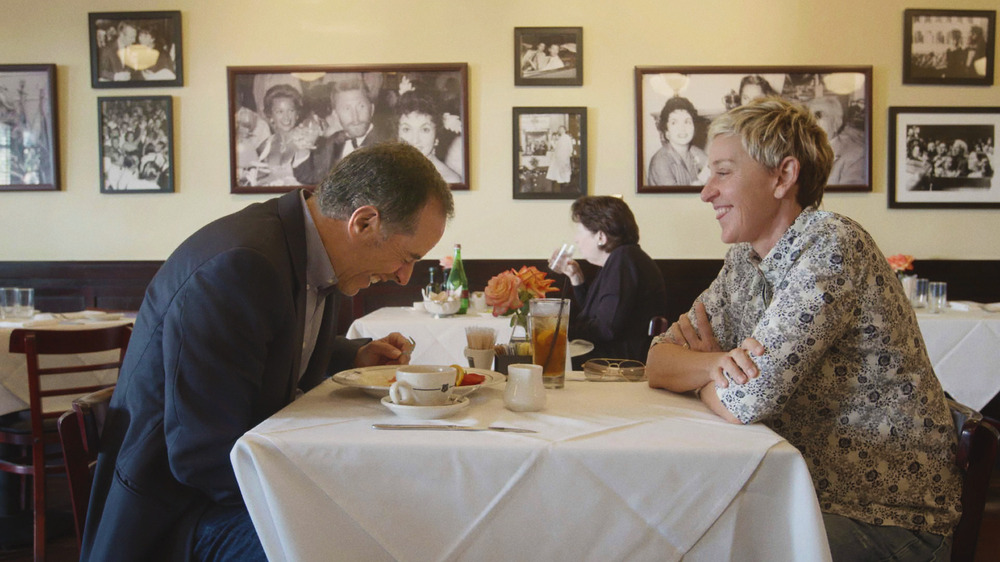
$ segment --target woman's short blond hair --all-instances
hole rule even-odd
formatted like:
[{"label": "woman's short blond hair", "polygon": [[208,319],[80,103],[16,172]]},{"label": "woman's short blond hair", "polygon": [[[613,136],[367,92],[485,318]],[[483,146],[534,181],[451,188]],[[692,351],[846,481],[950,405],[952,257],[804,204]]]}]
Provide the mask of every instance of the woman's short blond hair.
[{"label": "woman's short blond hair", "polygon": [[810,111],[802,105],[792,103],[776,97],[765,97],[735,108],[715,119],[709,128],[709,140],[721,135],[734,135],[740,138],[742,146],[752,159],[771,171],[776,170],[784,158],[792,156],[800,163],[796,200],[803,208],[820,205],[833,162],[834,155],[826,134]]}]

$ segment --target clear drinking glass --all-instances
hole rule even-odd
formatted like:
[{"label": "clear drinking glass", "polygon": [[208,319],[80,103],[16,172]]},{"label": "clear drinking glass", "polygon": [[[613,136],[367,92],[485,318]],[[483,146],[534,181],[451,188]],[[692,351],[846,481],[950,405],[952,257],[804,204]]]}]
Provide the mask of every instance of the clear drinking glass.
[{"label": "clear drinking glass", "polygon": [[947,282],[929,282],[929,289],[928,306],[929,312],[936,313],[940,313],[946,311],[948,307],[947,300]]},{"label": "clear drinking glass", "polygon": [[533,363],[543,367],[543,381],[545,388],[564,388],[565,368],[568,349],[568,329],[570,301],[566,299],[544,298],[546,299],[532,299],[529,304],[530,314],[530,329],[533,352]]},{"label": "clear drinking glass", "polygon": [[564,243],[561,247],[552,257],[549,262],[549,269],[553,271],[561,271],[567,261],[571,259],[575,250],[574,244],[570,243]]},{"label": "clear drinking glass", "polygon": [[928,296],[929,280],[925,278],[917,278],[915,289],[911,299],[911,303],[914,308],[923,308],[927,306]]}]

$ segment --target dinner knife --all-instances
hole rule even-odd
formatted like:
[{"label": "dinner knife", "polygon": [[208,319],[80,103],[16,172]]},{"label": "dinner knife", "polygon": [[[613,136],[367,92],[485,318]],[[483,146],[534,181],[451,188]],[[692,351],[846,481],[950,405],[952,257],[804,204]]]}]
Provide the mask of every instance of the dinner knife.
[{"label": "dinner knife", "polygon": [[484,427],[468,426],[452,424],[445,425],[433,424],[372,424],[372,429],[391,430],[441,430],[464,431],[490,431],[520,433],[538,433],[534,430],[510,427],[494,426]]}]

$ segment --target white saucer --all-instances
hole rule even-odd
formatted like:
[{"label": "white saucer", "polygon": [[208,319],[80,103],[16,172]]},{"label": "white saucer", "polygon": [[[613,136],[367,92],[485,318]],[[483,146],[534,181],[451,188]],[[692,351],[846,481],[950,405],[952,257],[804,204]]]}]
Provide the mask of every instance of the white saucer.
[{"label": "white saucer", "polygon": [[455,414],[469,405],[469,399],[464,396],[453,396],[448,404],[437,406],[424,406],[394,404],[388,395],[381,399],[381,403],[402,418],[413,419],[439,419],[449,417]]}]

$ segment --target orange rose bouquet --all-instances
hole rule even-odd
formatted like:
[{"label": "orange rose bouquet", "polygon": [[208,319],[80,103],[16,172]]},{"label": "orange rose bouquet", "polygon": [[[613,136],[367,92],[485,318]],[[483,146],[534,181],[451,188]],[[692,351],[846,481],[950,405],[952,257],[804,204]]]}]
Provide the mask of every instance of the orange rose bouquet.
[{"label": "orange rose bouquet", "polygon": [[546,279],[546,275],[535,267],[522,266],[520,270],[512,269],[501,273],[490,279],[485,289],[486,305],[493,307],[493,316],[511,315],[511,326],[521,325],[527,328],[527,317],[529,309],[529,301],[533,298],[542,298],[547,293],[559,290],[551,286],[555,280]]},{"label": "orange rose bouquet", "polygon": [[912,255],[898,254],[887,258],[888,263],[893,270],[898,275],[905,271],[909,271],[913,270],[914,257]]}]

